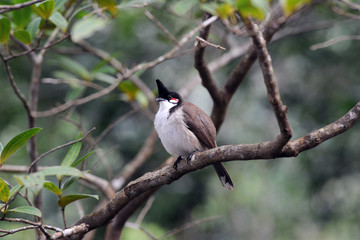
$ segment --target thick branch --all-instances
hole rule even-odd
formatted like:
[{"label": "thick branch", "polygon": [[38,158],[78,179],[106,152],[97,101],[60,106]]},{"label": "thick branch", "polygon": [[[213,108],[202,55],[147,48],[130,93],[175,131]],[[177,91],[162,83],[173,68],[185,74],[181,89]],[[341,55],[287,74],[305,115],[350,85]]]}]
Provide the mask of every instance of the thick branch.
[{"label": "thick branch", "polygon": [[[89,230],[95,229],[108,223],[122,209],[134,199],[146,192],[156,189],[162,185],[169,184],[186,174],[200,169],[217,162],[230,161],[238,160],[242,161],[258,159],[272,159],[275,157],[292,157],[296,156],[301,152],[314,147],[327,140],[344,132],[353,126],[360,118],[360,102],[358,102],[350,111],[337,121],[296,140],[287,143],[282,152],[275,156],[273,154],[274,142],[266,142],[255,144],[251,144],[229,145],[211,149],[203,152],[196,153],[194,160],[187,163],[186,161],[180,163],[176,171],[172,166],[172,164],[168,164],[161,168],[155,171],[146,173],[141,177],[131,182],[123,189],[117,193],[115,197],[108,202],[105,207],[91,214],[84,217],[74,225],[84,223],[89,225]],[[72,236],[76,239],[82,236]]]}]

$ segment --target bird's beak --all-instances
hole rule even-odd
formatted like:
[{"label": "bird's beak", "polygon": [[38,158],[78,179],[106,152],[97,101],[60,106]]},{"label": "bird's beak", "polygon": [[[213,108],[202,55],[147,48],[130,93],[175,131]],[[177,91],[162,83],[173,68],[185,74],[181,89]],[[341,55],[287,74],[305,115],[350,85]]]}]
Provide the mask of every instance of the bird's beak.
[{"label": "bird's beak", "polygon": [[159,97],[158,96],[155,100],[158,102],[166,100],[166,99]]},{"label": "bird's beak", "polygon": [[166,97],[168,95],[169,91],[158,78],[156,81],[158,89],[158,97],[156,99],[157,102],[166,100],[164,97]]}]

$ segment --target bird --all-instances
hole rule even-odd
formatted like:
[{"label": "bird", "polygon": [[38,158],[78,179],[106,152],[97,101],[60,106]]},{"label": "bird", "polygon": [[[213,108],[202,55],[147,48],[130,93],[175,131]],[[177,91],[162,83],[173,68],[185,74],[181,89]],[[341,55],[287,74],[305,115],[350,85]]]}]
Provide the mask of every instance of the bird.
[{"label": "bird", "polygon": [[[182,98],[177,92],[167,89],[161,81],[157,78],[156,82],[158,90],[158,96],[156,100],[159,104],[159,108],[154,120],[154,125],[160,139],[166,151],[177,158],[172,166],[176,170],[179,163],[182,159],[186,158],[187,161],[190,161],[196,152],[205,150],[217,147],[215,138],[216,136],[216,129],[210,117],[200,108]],[[223,187],[229,190],[233,190],[234,186],[232,181],[222,161],[214,164],[213,165]]]}]

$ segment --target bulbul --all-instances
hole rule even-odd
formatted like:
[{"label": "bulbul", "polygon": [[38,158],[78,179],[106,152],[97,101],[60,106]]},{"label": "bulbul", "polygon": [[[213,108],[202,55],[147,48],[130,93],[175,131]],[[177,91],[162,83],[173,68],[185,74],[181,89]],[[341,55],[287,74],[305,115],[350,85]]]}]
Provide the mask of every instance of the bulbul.
[{"label": "bulbul", "polygon": [[[185,157],[189,162],[196,151],[203,151],[217,146],[215,141],[216,133],[216,129],[211,119],[203,110],[191,103],[186,101],[177,93],[167,89],[159,79],[156,80],[158,91],[158,96],[155,100],[159,102],[159,109],[155,117],[154,124],[157,132],[166,151],[177,158],[173,166],[176,171],[178,163]],[[213,165],[222,184],[226,189],[231,190],[234,188],[232,181],[223,164],[224,163],[215,163]]]}]

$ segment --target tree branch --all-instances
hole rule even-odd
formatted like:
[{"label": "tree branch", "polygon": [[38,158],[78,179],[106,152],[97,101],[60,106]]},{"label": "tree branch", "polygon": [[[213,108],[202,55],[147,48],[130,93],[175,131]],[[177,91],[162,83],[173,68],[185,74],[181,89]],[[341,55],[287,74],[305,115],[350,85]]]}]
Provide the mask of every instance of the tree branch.
[{"label": "tree branch", "polygon": [[56,147],[41,155],[36,159],[33,161],[29,167],[28,174],[30,173],[33,166],[40,160],[51,153],[52,153],[58,150],[71,145],[75,144],[75,143],[83,141],[91,132],[95,130],[95,127],[94,127],[89,131],[81,138],[67,143]]},{"label": "tree branch", "polygon": [[[216,162],[233,161],[243,161],[259,159],[272,159],[275,157],[295,157],[301,152],[312,148],[331,138],[340,134],[351,128],[360,118],[360,101],[353,108],[340,119],[301,138],[287,143],[284,147],[282,151],[275,156],[273,150],[274,146],[274,142],[265,142],[254,144],[227,145],[207,150],[203,152],[196,153],[194,159],[189,162],[184,161],[180,163],[176,171],[170,163],[153,172],[149,172],[131,182],[124,188],[116,194],[114,198],[109,201],[103,208],[86,216],[73,225],[78,225],[82,223],[89,225],[89,230],[97,228],[106,224],[115,217],[117,213],[129,204],[133,200],[145,192],[155,190],[163,185],[171,183],[188,173],[201,169]],[[83,235],[75,235],[70,239],[79,239]]]},{"label": "tree branch", "polygon": [[45,1],[46,0],[31,0],[33,1],[23,2],[25,3],[20,3],[12,5],[0,5],[0,14],[14,10],[20,9],[34,4],[37,3]]},{"label": "tree branch", "polygon": [[[205,61],[204,56],[206,45],[198,44],[195,51],[194,56],[194,66],[197,70],[200,76],[202,81],[202,85],[207,89],[212,98],[214,102],[214,104],[221,102],[221,96],[217,87],[215,81],[212,77],[212,75]],[[207,40],[209,33],[211,25],[209,25],[200,30],[200,31],[199,37],[202,39]],[[204,21],[206,21],[210,16],[210,15],[206,13],[204,17]]]},{"label": "tree branch", "polygon": [[292,136],[293,132],[287,117],[287,108],[282,102],[277,84],[276,79],[272,65],[272,61],[267,49],[266,45],[266,41],[263,36],[259,29],[258,25],[253,22],[251,18],[246,18],[242,16],[241,17],[244,23],[248,32],[252,39],[254,47],[256,48],[257,55],[263,75],[265,84],[267,89],[269,102],[270,102],[274,111],[280,130],[280,134],[275,140],[275,144],[274,153],[278,153],[282,148],[289,140]]}]

